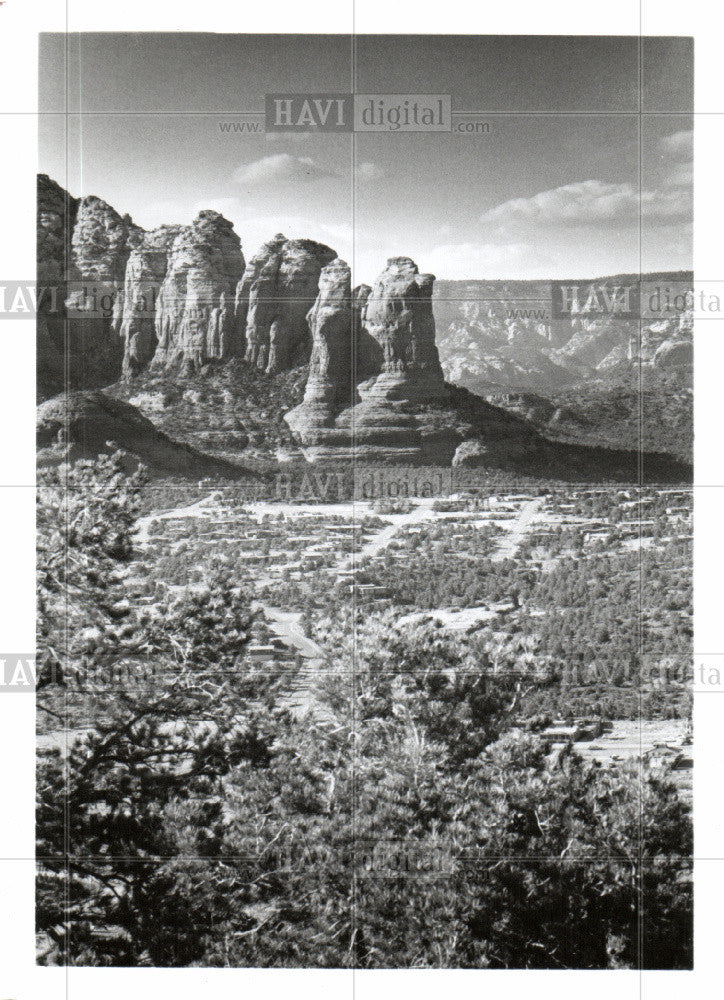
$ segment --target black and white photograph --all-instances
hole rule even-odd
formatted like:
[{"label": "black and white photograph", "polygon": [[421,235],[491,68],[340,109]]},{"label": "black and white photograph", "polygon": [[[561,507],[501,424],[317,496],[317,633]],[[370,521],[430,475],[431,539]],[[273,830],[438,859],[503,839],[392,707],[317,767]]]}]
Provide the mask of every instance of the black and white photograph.
[{"label": "black and white photograph", "polygon": [[[21,244],[35,251],[35,274],[4,264],[0,309],[9,379],[15,350],[25,351],[36,446],[30,472],[4,484],[32,522],[34,647],[3,636],[2,709],[32,713],[34,761],[24,785],[35,844],[20,861],[33,967],[7,997],[152,993],[121,970],[177,970],[183,996],[212,990],[223,970],[225,989],[268,992],[260,971],[286,970],[285,995],[314,970],[352,976],[317,988],[351,997],[365,973],[466,974],[469,994],[507,989],[497,970],[545,996],[580,996],[587,980],[547,977],[611,972],[591,994],[715,995],[715,982],[684,985],[700,966],[699,930],[706,914],[708,969],[717,932],[704,886],[720,870],[721,843],[693,815],[714,816],[698,721],[711,769],[724,662],[716,642],[721,579],[698,589],[695,643],[694,506],[699,547],[717,551],[698,524],[721,516],[720,480],[697,455],[719,449],[706,393],[721,377],[707,360],[694,438],[694,372],[719,332],[721,282],[711,259],[695,267],[694,143],[712,158],[721,99],[698,85],[699,33],[650,27],[638,2],[621,31],[600,14],[595,33],[523,16],[514,30],[486,29],[482,11],[462,30],[436,22],[349,16],[346,30],[267,13],[263,31],[251,19],[146,29],[143,15],[109,31],[61,6],[33,32],[38,90],[23,94],[15,126],[35,135],[22,175],[34,179],[36,229],[26,214]],[[381,990],[437,991],[452,979],[413,978]]]}]

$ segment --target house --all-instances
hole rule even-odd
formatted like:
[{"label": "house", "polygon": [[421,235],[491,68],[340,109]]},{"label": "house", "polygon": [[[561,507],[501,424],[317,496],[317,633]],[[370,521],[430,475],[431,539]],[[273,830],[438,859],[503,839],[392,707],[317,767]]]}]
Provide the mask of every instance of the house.
[{"label": "house", "polygon": [[254,663],[263,663],[280,658],[280,649],[270,641],[269,643],[250,643],[246,648],[246,657]]},{"label": "house", "polygon": [[558,722],[545,729],[541,734],[542,738],[555,742],[565,742],[578,740],[581,736],[581,730],[578,725],[568,725],[562,722]]}]

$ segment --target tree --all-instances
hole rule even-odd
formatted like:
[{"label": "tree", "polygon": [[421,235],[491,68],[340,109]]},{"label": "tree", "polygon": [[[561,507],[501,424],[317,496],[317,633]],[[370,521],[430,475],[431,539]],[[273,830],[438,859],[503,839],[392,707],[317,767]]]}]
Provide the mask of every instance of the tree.
[{"label": "tree", "polygon": [[41,500],[41,637],[63,668],[49,674],[40,702],[40,712],[79,728],[66,759],[57,751],[41,757],[38,778],[38,928],[70,964],[382,967],[689,967],[691,963],[691,820],[666,772],[639,765],[604,767],[585,763],[572,751],[551,757],[546,742],[513,726],[519,673],[550,678],[549,640],[516,633],[495,650],[496,634],[457,638],[430,623],[400,628],[387,616],[337,614],[326,637],[328,664],[312,681],[286,665],[255,667],[243,658],[252,622],[248,598],[227,563],[206,560],[202,589],[149,609],[142,606],[126,569],[133,558],[134,486],[104,461],[66,472],[80,495],[65,499],[62,478],[50,478]]}]

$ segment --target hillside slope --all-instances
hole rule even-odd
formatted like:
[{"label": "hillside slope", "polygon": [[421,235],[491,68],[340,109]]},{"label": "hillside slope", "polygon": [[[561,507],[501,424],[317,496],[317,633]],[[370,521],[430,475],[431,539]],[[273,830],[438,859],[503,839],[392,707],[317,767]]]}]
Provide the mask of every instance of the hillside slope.
[{"label": "hillside slope", "polygon": [[95,458],[98,454],[121,450],[126,456],[125,464],[131,470],[143,463],[152,476],[207,477],[233,479],[250,478],[252,474],[243,468],[204,454],[189,446],[172,440],[133,406],[97,391],[68,393],[54,398],[40,405],[37,412],[37,462],[39,466],[57,465],[64,461]]}]

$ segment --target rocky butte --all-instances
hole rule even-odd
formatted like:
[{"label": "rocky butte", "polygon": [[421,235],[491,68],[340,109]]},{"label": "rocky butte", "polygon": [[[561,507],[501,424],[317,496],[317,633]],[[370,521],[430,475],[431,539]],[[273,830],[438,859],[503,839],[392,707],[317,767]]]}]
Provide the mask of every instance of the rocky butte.
[{"label": "rocky butte", "polygon": [[[38,279],[41,286],[54,286],[58,294],[41,298],[38,310],[38,393],[42,400],[76,388],[83,393],[58,400],[62,412],[77,414],[63,447],[105,446],[106,440],[124,440],[135,455],[150,427],[133,416],[135,404],[160,428],[233,460],[242,449],[264,462],[286,456],[374,463],[448,464],[521,469],[537,474],[605,474],[629,478],[638,468],[638,453],[620,453],[548,441],[528,422],[443,379],[433,313],[434,275],[421,273],[412,258],[391,257],[373,285],[352,288],[349,266],[327,245],[277,234],[246,263],[232,223],[215,211],[201,211],[189,226],[162,226],[148,233],[95,195],[76,199],[45,175],[38,176]],[[588,329],[575,332],[556,357],[576,346],[576,363],[590,352]],[[459,353],[464,347],[453,323],[440,343]],[[131,408],[118,411],[92,391],[100,387]],[[690,475],[675,468],[662,456],[662,475]],[[651,324],[652,337],[668,339],[669,319],[664,330]],[[675,361],[687,345],[676,342],[669,350]],[[525,329],[526,344],[543,334]],[[57,414],[55,408],[46,423],[51,433]],[[613,348],[616,358],[623,348],[619,337]],[[101,310],[94,305],[92,295],[104,301]]]},{"label": "rocky butte", "polygon": [[310,334],[306,317],[317,296],[321,269],[337,257],[331,248],[311,240],[289,240],[282,234],[278,234],[265,244],[251,260],[244,276],[237,287],[235,306],[237,328],[246,345],[245,360],[268,374],[275,374],[307,362],[310,352]]},{"label": "rocky butte", "polygon": [[[116,378],[121,366],[122,347],[114,329],[120,318],[125,270],[129,252],[129,235],[142,232],[128,216],[121,216],[102,199],[92,196],[74,199],[46,175],[38,175],[37,276],[40,287],[51,286],[58,291],[40,310],[38,321],[38,389],[44,396],[64,388],[65,366],[70,383],[85,387],[106,384]],[[55,309],[48,308],[50,301],[55,302]]]},{"label": "rocky butte", "polygon": [[159,291],[155,319],[156,347],[150,364],[156,369],[180,364],[191,373],[210,361],[224,360],[239,354],[241,345],[237,342],[234,302],[236,288],[244,273],[245,263],[238,235],[234,232],[232,223],[216,211],[202,211],[190,226],[182,228],[171,244],[166,246],[168,257],[164,279]]},{"label": "rocky butte", "polygon": [[433,461],[448,464],[462,439],[454,414],[444,412],[453,405],[450,388],[445,383],[435,343],[435,328],[431,299],[434,276],[420,273],[410,257],[391,258],[373,286],[351,291],[349,269],[343,261],[335,261],[322,273],[319,296],[308,316],[313,342],[309,379],[303,403],[287,414],[285,419],[301,443],[308,459],[353,457],[361,461]]},{"label": "rocky butte", "polygon": [[181,231],[181,227],[167,226],[134,238],[125,273],[122,317],[120,327],[120,337],[124,346],[122,373],[127,377],[138,375],[149,365],[155,354],[157,342],[156,325],[156,306],[160,288],[166,276],[169,252],[172,244]]},{"label": "rocky butte", "polygon": [[239,239],[231,222],[215,211],[201,211],[190,226],[166,225],[147,232],[94,195],[76,199],[45,175],[39,175],[37,239],[38,285],[55,289],[56,308],[51,310],[44,299],[38,322],[38,388],[40,398],[47,398],[64,389],[90,389],[138,376],[146,371],[192,374],[212,362],[242,359],[271,375],[308,363],[312,339],[305,316],[317,298],[321,269],[337,257],[334,250],[312,240],[288,239],[280,233],[263,246],[246,266]]},{"label": "rocky butte", "polygon": [[287,414],[284,419],[301,441],[318,444],[325,440],[335,447],[345,440],[334,427],[336,415],[358,401],[356,386],[360,380],[381,369],[382,348],[362,327],[362,315],[371,290],[368,286],[360,286],[353,291],[351,287],[351,271],[346,261],[336,258],[322,269],[319,280],[319,293],[306,318],[312,339],[308,378],[302,403]]},{"label": "rocky butte", "polygon": [[52,395],[63,387],[64,352],[70,367],[76,367],[74,345],[65,343],[65,300],[67,296],[66,270],[71,254],[71,239],[79,203],[46,174],[39,174],[37,181],[36,275],[38,289],[52,289],[53,299],[39,292],[37,323],[37,346],[38,396],[42,399]]}]

